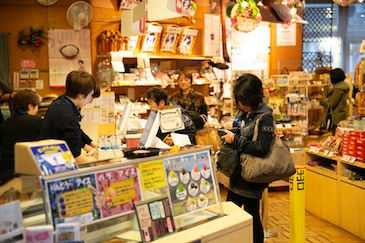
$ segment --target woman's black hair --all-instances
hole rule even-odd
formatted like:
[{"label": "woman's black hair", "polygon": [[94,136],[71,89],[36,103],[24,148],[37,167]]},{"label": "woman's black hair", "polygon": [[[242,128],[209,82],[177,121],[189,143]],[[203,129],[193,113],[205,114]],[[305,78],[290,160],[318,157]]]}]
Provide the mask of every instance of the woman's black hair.
[{"label": "woman's black hair", "polygon": [[17,112],[21,112],[19,111],[26,112],[28,111],[28,105],[31,104],[34,106],[39,106],[40,104],[40,98],[38,94],[32,90],[28,89],[23,89],[25,90],[20,90],[16,92],[12,100],[13,101],[14,111]]},{"label": "woman's black hair", "polygon": [[98,83],[95,79],[90,73],[83,71],[72,71],[67,75],[66,82],[66,90],[65,95],[71,98],[75,98],[80,94],[84,95],[85,97],[92,91],[94,91],[93,98],[96,98],[100,96],[100,88]]},{"label": "woman's black hair", "polygon": [[157,104],[159,104],[160,101],[164,101],[165,103],[165,105],[167,105],[169,104],[168,99],[168,94],[165,90],[160,87],[153,87],[149,89],[148,89],[146,93],[146,98],[152,100]]},{"label": "woman's black hair", "polygon": [[235,99],[236,105],[239,102],[244,105],[250,106],[254,108],[258,107],[262,102],[263,100],[263,92],[262,83],[260,79],[256,76],[248,73],[242,75],[235,81],[233,89],[233,95]]},{"label": "woman's black hair", "polygon": [[329,73],[330,73],[330,79],[332,84],[334,84],[345,80],[346,76],[344,71],[343,70],[339,68],[334,68],[336,69],[332,69]]}]

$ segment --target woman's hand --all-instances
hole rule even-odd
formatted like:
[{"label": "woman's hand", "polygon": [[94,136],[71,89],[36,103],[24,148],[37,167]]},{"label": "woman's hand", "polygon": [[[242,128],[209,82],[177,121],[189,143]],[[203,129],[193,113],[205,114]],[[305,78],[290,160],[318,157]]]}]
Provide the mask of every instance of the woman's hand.
[{"label": "woman's hand", "polygon": [[235,134],[227,129],[226,129],[223,131],[227,133],[221,137],[221,138],[225,140],[225,142],[230,143],[228,144],[232,144],[234,140]]}]

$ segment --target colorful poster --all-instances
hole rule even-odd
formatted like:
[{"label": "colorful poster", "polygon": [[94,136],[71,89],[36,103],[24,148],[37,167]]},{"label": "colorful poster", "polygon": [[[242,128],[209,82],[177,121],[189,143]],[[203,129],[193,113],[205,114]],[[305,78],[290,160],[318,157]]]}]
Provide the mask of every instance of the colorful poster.
[{"label": "colorful poster", "polygon": [[215,183],[211,163],[210,154],[207,150],[203,152],[196,153],[175,157],[164,159],[165,170],[167,175],[169,196],[172,203],[173,213],[174,217],[187,213],[199,210],[218,203],[218,200],[215,188]]},{"label": "colorful poster", "polygon": [[143,191],[161,188],[166,186],[166,179],[164,171],[164,167],[163,160],[155,160],[157,161],[152,161],[144,163],[140,163],[138,166],[141,173],[141,182]]},{"label": "colorful poster", "polygon": [[79,222],[81,225],[101,218],[100,214],[100,210],[97,206],[96,189],[95,174],[86,174],[59,180],[51,181],[46,181],[46,187],[48,191],[49,200],[53,223],[55,225],[61,223]]},{"label": "colorful poster", "polygon": [[137,202],[135,205],[135,209],[137,217],[142,240],[144,242],[151,242],[165,235],[170,234],[176,231],[175,225],[171,211],[168,197],[161,196],[161,197],[156,198],[146,201]]},{"label": "colorful poster", "polygon": [[71,153],[67,147],[65,143],[61,144],[54,144],[50,145],[38,146],[31,147],[31,150],[44,176],[61,172],[69,171],[78,169],[77,165]]},{"label": "colorful poster", "polygon": [[97,201],[96,204],[101,211],[102,218],[106,218],[127,213],[134,211],[134,202],[139,202],[142,198],[141,188],[138,175],[137,168],[134,166],[130,166],[126,167],[120,168],[112,170],[100,172],[96,173],[97,183],[96,193],[95,191]]}]

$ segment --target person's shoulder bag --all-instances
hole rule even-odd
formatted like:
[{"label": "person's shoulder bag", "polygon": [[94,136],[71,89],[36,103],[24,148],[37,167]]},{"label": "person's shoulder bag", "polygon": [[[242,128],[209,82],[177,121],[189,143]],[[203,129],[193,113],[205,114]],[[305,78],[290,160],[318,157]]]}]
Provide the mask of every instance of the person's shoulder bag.
[{"label": "person's shoulder bag", "polygon": [[240,161],[240,157],[238,152],[235,148],[234,149],[232,144],[227,143],[223,141],[217,154],[217,158],[218,158],[216,163],[218,171],[219,171],[228,177],[231,177],[239,165]]},{"label": "person's shoulder bag", "polygon": [[[270,149],[268,153],[265,157],[258,157],[248,154],[241,153],[240,157],[241,169],[241,174],[242,178],[249,182],[260,183],[270,183],[274,181],[283,179],[291,176],[296,173],[296,169],[288,147],[285,145],[278,135],[275,126],[275,120],[274,123],[274,128],[275,133],[273,141]],[[257,140],[260,119],[265,113],[257,118],[254,130],[253,141]]]},{"label": "person's shoulder bag", "polygon": [[323,115],[323,117],[320,125],[320,129],[323,130],[329,131],[332,130],[333,126],[333,122],[332,109],[331,105],[329,105]]}]

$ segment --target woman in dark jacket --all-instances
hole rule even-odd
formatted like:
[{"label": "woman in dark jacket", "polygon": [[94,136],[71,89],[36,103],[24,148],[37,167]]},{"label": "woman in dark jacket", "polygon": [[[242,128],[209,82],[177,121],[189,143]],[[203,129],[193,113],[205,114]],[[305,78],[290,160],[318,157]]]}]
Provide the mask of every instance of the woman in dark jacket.
[{"label": "woman in dark jacket", "polygon": [[325,107],[326,111],[328,107],[332,107],[332,123],[333,121],[332,134],[335,135],[337,124],[341,121],[346,119],[348,115],[347,106],[348,93],[350,88],[348,84],[344,81],[346,76],[343,70],[339,68],[336,68],[330,71],[330,78],[332,85],[332,87],[324,93],[323,97],[320,97],[320,104]]},{"label": "woman in dark jacket", "polygon": [[40,102],[40,98],[37,93],[31,90],[24,89],[24,90],[17,91],[12,99],[15,111],[14,115],[5,121],[0,126],[0,152],[1,156],[0,169],[0,186],[1,184],[1,180],[6,180],[11,178],[15,175],[14,154],[14,147],[17,142],[37,141],[40,137],[40,131],[42,123],[42,119],[36,116]]},{"label": "woman in dark jacket", "polygon": [[[227,134],[221,137],[228,143],[230,143],[241,153],[250,154],[259,157],[264,157],[269,151],[272,140],[274,136],[274,120],[272,114],[272,109],[265,103],[263,93],[262,83],[260,79],[254,75],[250,74],[244,74],[235,81],[233,91],[233,95],[235,99],[236,105],[239,111],[234,122],[233,127],[237,128],[237,133],[226,130]],[[231,201],[240,207],[243,205],[245,210],[253,216],[254,243],[264,242],[264,236],[262,224],[260,218],[260,201],[263,191],[269,184],[253,183],[246,181],[242,178],[240,173],[241,167],[239,166],[231,177],[228,189],[227,201]],[[253,142],[253,131],[256,120],[260,115],[260,120],[257,140]]]}]

